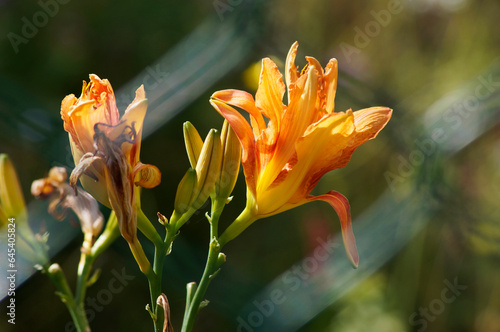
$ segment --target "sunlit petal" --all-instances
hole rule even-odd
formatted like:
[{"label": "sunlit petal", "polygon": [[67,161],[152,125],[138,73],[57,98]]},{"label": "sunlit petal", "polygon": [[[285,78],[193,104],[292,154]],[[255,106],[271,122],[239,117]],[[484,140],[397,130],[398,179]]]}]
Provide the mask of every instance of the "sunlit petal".
[{"label": "sunlit petal", "polygon": [[297,52],[298,46],[298,42],[295,42],[291,47],[286,58],[285,71],[285,76],[287,88],[288,96],[288,102],[290,102],[290,94],[291,86],[294,85],[297,80],[298,77],[297,72],[297,68],[295,64],[295,60]]},{"label": "sunlit petal", "polygon": [[331,113],[334,111],[336,91],[337,87],[338,67],[338,63],[336,59],[331,59],[325,69],[325,73],[323,77],[324,83],[324,104],[320,107],[324,108],[327,113]]},{"label": "sunlit petal", "polygon": [[276,150],[274,155],[259,178],[258,185],[259,190],[266,188],[272,183],[295,152],[295,142],[302,136],[312,120],[314,113],[317,94],[317,74],[315,68],[309,68],[307,75],[307,80],[301,95],[292,101],[285,113],[282,123],[283,129],[280,133],[278,138]]},{"label": "sunlit petal", "polygon": [[264,58],[262,61],[262,68],[259,83],[259,87],[256,93],[255,102],[256,107],[267,117],[269,118],[269,126],[276,126],[275,130],[279,130],[283,110],[285,108],[282,102],[285,90],[285,86],[283,82],[282,76],[274,62],[268,58]]},{"label": "sunlit petal", "polygon": [[211,99],[210,102],[214,107],[229,123],[238,137],[242,146],[242,163],[247,184],[252,193],[255,193],[256,187],[256,169],[255,148],[255,144],[251,127],[242,115],[232,107],[227,105],[219,100],[215,99]]},{"label": "sunlit petal", "polygon": [[222,90],[214,93],[211,97],[211,99],[218,100],[226,103],[233,106],[238,107],[244,110],[249,113],[257,125],[257,128],[254,128],[255,132],[255,136],[258,137],[262,131],[266,130],[266,124],[262,115],[255,105],[256,103],[252,95],[246,92],[238,90]]}]

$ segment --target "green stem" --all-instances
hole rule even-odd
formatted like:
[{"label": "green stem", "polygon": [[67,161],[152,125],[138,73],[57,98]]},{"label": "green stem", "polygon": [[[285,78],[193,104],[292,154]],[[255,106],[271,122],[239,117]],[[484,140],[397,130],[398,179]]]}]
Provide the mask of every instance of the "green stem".
[{"label": "green stem", "polygon": [[225,200],[218,200],[216,199],[212,201],[212,214],[209,219],[210,223],[210,239],[209,250],[206,265],[202,277],[194,295],[189,290],[189,283],[188,285],[188,289],[185,314],[181,332],[188,332],[192,331],[196,317],[210,282],[215,276],[220,264],[219,259],[219,255],[221,251],[221,247],[218,240],[218,222],[225,204]]},{"label": "green stem", "polygon": [[120,232],[116,215],[114,211],[112,211],[106,225],[105,229],[102,233],[98,238],[92,247],[91,252],[91,256],[97,258],[103,252],[120,236]]},{"label": "green stem", "polygon": [[85,314],[84,304],[85,296],[93,264],[97,257],[101,254],[119,237],[120,233],[117,221],[116,215],[113,210],[106,224],[105,229],[96,241],[89,252],[82,252],[78,268],[76,290],[74,300],[77,309]]},{"label": "green stem", "polygon": [[[159,306],[157,302],[158,297],[162,294],[161,287],[163,269],[166,255],[170,252],[172,244],[176,236],[178,228],[176,226],[183,223],[195,212],[189,211],[184,214],[180,215],[174,211],[169,224],[166,227],[166,235],[163,241],[154,240],[155,250],[152,273],[147,275],[150,292],[151,302],[151,311],[153,315],[154,331],[161,332],[163,329],[164,314],[163,310],[159,310]],[[140,214],[140,218],[145,218],[144,223],[148,223],[151,224],[144,214]]]},{"label": "green stem", "polygon": [[[164,318],[163,311],[158,309],[157,299],[161,294],[161,286],[163,267],[166,254],[168,247],[162,242],[162,246],[155,246],[155,253],[153,265],[153,272],[154,278],[148,278],[149,285],[150,291],[152,312],[153,312],[155,318],[154,321],[155,331],[161,332],[163,327],[163,322]],[[168,231],[167,233],[167,239],[168,237]]]},{"label": "green stem", "polygon": [[186,304],[185,308],[184,317],[187,317],[189,310],[191,306],[191,303],[196,291],[197,287],[197,286],[196,282],[191,282],[187,284],[186,289]]},{"label": "green stem", "polygon": [[143,209],[138,208],[137,211],[137,224],[138,228],[155,246],[156,247],[160,247],[164,244],[160,236],[155,228],[151,222],[145,215],[142,210]]},{"label": "green stem", "polygon": [[78,305],[74,298],[72,294],[69,286],[62,270],[58,264],[53,264],[48,267],[48,264],[43,267],[44,271],[48,276],[55,286],[62,301],[68,309],[75,325],[76,330],[79,332],[90,332],[90,328],[85,313],[83,306]]},{"label": "green stem", "polygon": [[198,209],[191,208],[190,209],[182,214],[181,214],[174,210],[174,211],[171,217],[169,224],[173,234],[175,235],[178,231],[191,217],[197,210]]},{"label": "green stem", "polygon": [[93,264],[96,258],[108,248],[120,234],[117,222],[116,214],[113,211],[110,215],[104,231],[98,238],[92,247],[89,253],[82,252],[78,268],[77,287],[76,286],[75,299],[76,303],[83,308],[84,304],[85,295],[88,284],[89,277],[92,270]]},{"label": "green stem", "polygon": [[249,226],[256,220],[259,219],[255,216],[255,212],[250,208],[249,208],[247,203],[247,206],[241,213],[230,225],[223,233],[219,239],[221,246],[223,246],[235,238],[245,230]]},{"label": "green stem", "polygon": [[75,300],[77,304],[83,307],[84,303],[85,295],[88,284],[88,280],[92,269],[92,266],[95,260],[94,256],[82,252],[78,268],[77,286],[75,296]]}]

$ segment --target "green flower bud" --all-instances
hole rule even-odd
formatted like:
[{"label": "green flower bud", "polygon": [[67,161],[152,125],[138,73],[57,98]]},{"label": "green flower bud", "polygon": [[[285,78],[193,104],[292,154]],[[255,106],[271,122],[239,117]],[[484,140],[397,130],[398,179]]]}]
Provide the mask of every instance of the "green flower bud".
[{"label": "green flower bud", "polygon": [[174,203],[174,208],[176,212],[182,214],[189,210],[192,199],[195,192],[194,193],[196,187],[197,181],[196,171],[194,169],[190,168],[186,173],[180,182],[178,186]]},{"label": "green flower bud", "polygon": [[2,216],[2,220],[0,220],[0,225],[6,222],[7,218],[26,219],[26,206],[21,188],[16,171],[9,157],[5,154],[0,154],[0,216]]},{"label": "green flower bud", "polygon": [[194,169],[196,169],[197,162],[199,158],[201,151],[203,147],[203,142],[198,132],[194,126],[188,121],[184,123],[183,128],[184,137],[185,141],[186,149],[191,166]]},{"label": "green flower bud", "polygon": [[212,129],[207,136],[204,143],[198,160],[196,166],[197,183],[196,185],[194,199],[191,204],[193,208],[198,209],[204,204],[213,190],[220,173],[222,154],[222,150],[220,140],[220,134],[217,130]]},{"label": "green flower bud", "polygon": [[221,139],[222,153],[223,154],[220,175],[217,180],[215,186],[215,195],[219,198],[225,201],[231,194],[236,183],[240,168],[241,154],[241,145],[234,131],[225,119],[222,129]]}]

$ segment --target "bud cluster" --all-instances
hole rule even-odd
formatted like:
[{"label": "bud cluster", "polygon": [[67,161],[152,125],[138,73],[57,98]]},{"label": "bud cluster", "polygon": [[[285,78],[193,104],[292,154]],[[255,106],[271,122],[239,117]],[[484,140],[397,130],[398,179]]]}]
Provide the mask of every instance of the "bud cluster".
[{"label": "bud cluster", "polygon": [[209,196],[215,199],[226,202],[228,199],[235,185],[239,171],[239,167],[241,155],[241,149],[240,144],[234,132],[225,120],[221,133],[214,129],[210,130],[204,142],[197,130],[190,122],[186,122],[183,127],[186,149],[191,167],[186,173],[180,182],[177,191],[174,206],[176,212],[182,214],[191,209],[196,210],[200,208],[205,203]]}]

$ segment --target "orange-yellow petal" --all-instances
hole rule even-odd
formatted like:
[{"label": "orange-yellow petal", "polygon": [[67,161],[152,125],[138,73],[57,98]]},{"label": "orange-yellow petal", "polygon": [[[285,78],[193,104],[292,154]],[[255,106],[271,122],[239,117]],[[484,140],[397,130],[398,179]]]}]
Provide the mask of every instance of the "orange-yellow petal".
[{"label": "orange-yellow petal", "polygon": [[336,91],[337,87],[338,67],[338,63],[336,59],[331,59],[325,69],[325,73],[323,77],[323,84],[324,104],[320,106],[328,113],[332,113],[334,110]]},{"label": "orange-yellow petal", "polygon": [[370,108],[364,109],[357,111],[353,113],[356,130],[359,134],[370,139],[375,138],[379,131],[384,128],[384,127],[390,119],[392,115],[392,109],[385,107],[372,107]]},{"label": "orange-yellow petal", "polygon": [[331,191],[326,194],[315,197],[310,195],[307,199],[310,201],[321,200],[326,202],[330,204],[334,209],[339,217],[341,225],[342,235],[344,245],[347,255],[353,266],[357,268],[359,261],[359,256],[357,250],[355,239],[352,228],[350,210],[350,206],[347,198],[338,192],[334,191]]},{"label": "orange-yellow petal", "polygon": [[86,102],[79,101],[76,105],[72,106],[68,112],[72,129],[75,134],[73,138],[79,149],[84,152],[92,151],[93,145],[94,125],[97,123],[106,123],[104,115],[105,109],[104,105],[97,106],[93,101],[84,101]]},{"label": "orange-yellow petal", "polygon": [[93,150],[93,145],[94,127],[96,123],[103,123],[108,125],[103,131],[108,132],[110,128],[118,123],[119,115],[113,91],[110,84],[107,80],[102,80],[95,75],[91,74],[89,85],[84,81],[81,96],[77,99],[73,94],[65,97],[61,105],[61,116],[64,122],[64,128],[71,136],[77,149],[84,153],[89,152]]},{"label": "orange-yellow petal", "polygon": [[306,81],[301,94],[296,94],[285,112],[282,124],[282,128],[279,134],[274,155],[263,171],[258,181],[258,191],[262,191],[271,185],[286,164],[295,153],[295,143],[304,133],[306,129],[309,125],[315,114],[315,106],[317,94],[317,71],[313,68],[309,68]]},{"label": "orange-yellow petal", "polygon": [[236,90],[223,90],[213,94],[212,99],[217,99],[230,105],[238,107],[246,111],[250,114],[250,118],[255,140],[256,158],[256,164],[257,172],[262,172],[274,154],[276,142],[279,132],[278,128],[276,126],[276,121],[269,121],[269,127],[266,129],[266,124],[262,115],[255,105],[256,103],[251,95],[247,92]]},{"label": "orange-yellow petal", "polygon": [[288,96],[288,103],[290,103],[290,93],[292,86],[293,85],[294,85],[298,78],[297,72],[297,68],[295,64],[295,60],[297,52],[298,46],[298,42],[295,42],[291,47],[286,58],[285,71],[285,76],[287,88]]},{"label": "orange-yellow petal", "polygon": [[66,131],[70,134],[70,138],[77,139],[77,136],[78,137],[73,124],[69,113],[72,107],[76,104],[77,100],[76,96],[72,94],[71,95],[67,95],[63,100],[61,104],[61,117],[63,121],[64,129]]},{"label": "orange-yellow petal", "polygon": [[114,93],[112,87],[110,83],[107,79],[101,80],[98,76],[94,74],[89,74],[91,82],[90,82],[88,87],[87,96],[84,96],[83,91],[82,94],[81,99],[85,100],[85,97],[97,103],[97,108],[104,104],[104,109],[102,122],[112,125],[118,124],[119,112],[117,108]]},{"label": "orange-yellow petal", "polygon": [[306,197],[320,179],[330,168],[334,167],[337,159],[341,156],[343,151],[349,143],[349,137],[354,130],[352,111],[347,113],[333,113],[325,117],[320,121],[310,126],[303,137],[296,144],[296,160],[292,160],[295,164],[287,164],[287,167],[282,170],[279,176],[273,183],[270,189],[266,191],[264,196],[261,195],[262,201],[266,199],[272,202],[276,205],[284,204],[286,202],[295,203]]},{"label": "orange-yellow petal", "polygon": [[213,98],[210,101],[211,105],[228,121],[236,134],[242,146],[242,163],[246,180],[247,186],[254,196],[256,192],[256,169],[255,144],[251,127],[242,115],[232,107],[217,99]]},{"label": "orange-yellow petal", "polygon": [[259,83],[259,87],[256,93],[255,100],[255,105],[269,120],[269,126],[275,127],[279,131],[284,106],[282,102],[285,89],[281,73],[275,63],[269,58],[264,58],[262,61],[262,68]]},{"label": "orange-yellow petal", "polygon": [[211,97],[211,99],[219,100],[233,106],[238,107],[244,110],[249,113],[251,117],[253,130],[256,138],[266,129],[266,124],[262,115],[255,105],[256,103],[252,95],[244,91],[230,89],[232,90],[223,90],[215,92]]},{"label": "orange-yellow petal", "polygon": [[134,181],[135,185],[140,186],[144,188],[151,188],[155,187],[160,184],[161,180],[161,173],[157,167],[153,165],[148,164],[144,164],[139,161],[135,166],[133,171],[134,177]]},{"label": "orange-yellow petal", "polygon": [[305,57],[308,62],[308,65],[314,67],[316,70],[320,79],[323,75],[323,69],[321,65],[318,61],[318,60],[313,57],[307,56]]},{"label": "orange-yellow petal", "polygon": [[385,107],[373,107],[354,112],[354,125],[356,129],[355,133],[352,137],[348,148],[344,150],[342,155],[339,159],[337,168],[344,167],[349,161],[353,152],[362,144],[371,139],[375,138],[379,132],[383,129],[392,116],[392,109]]}]

